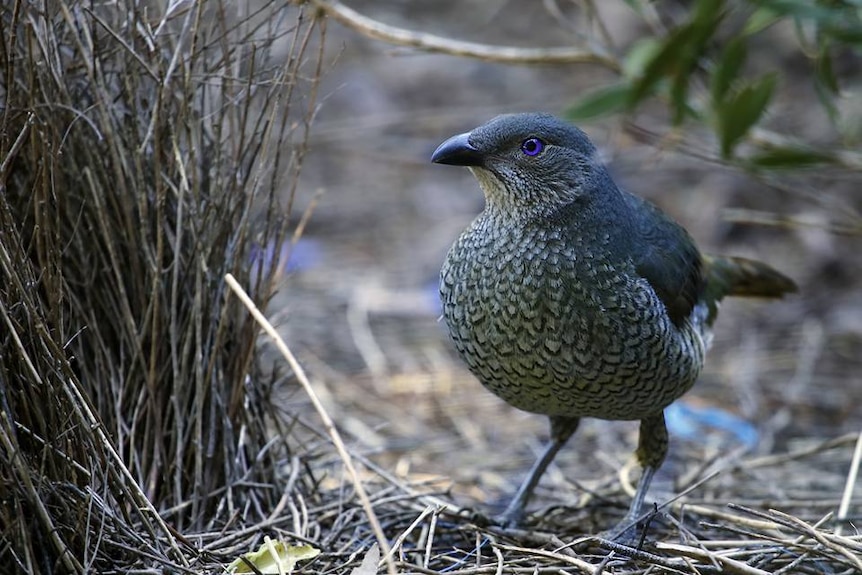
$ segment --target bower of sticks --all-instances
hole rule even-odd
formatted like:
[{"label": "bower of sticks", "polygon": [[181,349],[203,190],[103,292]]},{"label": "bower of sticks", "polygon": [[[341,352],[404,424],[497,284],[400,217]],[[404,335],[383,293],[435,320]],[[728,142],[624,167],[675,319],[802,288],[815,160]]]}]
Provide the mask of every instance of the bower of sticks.
[{"label": "bower of sticks", "polygon": [[[687,228],[703,250],[765,260],[799,283],[800,293],[776,302],[725,301],[704,371],[694,389],[668,411],[671,452],[649,492],[654,511],[633,547],[600,536],[624,515],[638,478],[636,422],[586,421],[544,476],[523,525],[503,530],[488,520],[504,506],[548,437],[546,419],[515,410],[484,390],[455,355],[439,317],[436,278],[447,249],[484,203],[468,171],[429,165],[435,145],[504,111],[564,111],[581,94],[612,79],[602,63],[515,63],[520,49],[572,46],[571,17],[589,15],[594,2],[329,2],[59,2],[6,2],[0,12],[0,571],[12,573],[411,573],[469,575],[508,573],[862,573],[862,482],[856,478],[862,455],[862,274],[861,163],[757,178],[711,156],[708,130],[671,133],[662,105],[584,125],[622,185],[659,205]],[[765,123],[820,143],[829,138],[810,88],[782,92]],[[781,66],[793,83],[791,43],[777,31],[775,43],[750,56],[761,66]],[[600,37],[624,39],[635,32],[621,2]],[[506,45],[513,51],[484,57],[470,49]],[[847,61],[845,73],[860,79],[859,62]],[[859,101],[848,113],[862,122]]]}]

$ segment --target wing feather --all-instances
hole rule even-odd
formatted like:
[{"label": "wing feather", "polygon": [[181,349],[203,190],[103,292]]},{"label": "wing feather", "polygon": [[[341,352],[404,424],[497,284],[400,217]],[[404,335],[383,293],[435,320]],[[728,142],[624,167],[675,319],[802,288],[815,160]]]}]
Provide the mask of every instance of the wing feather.
[{"label": "wing feather", "polygon": [[632,246],[632,256],[636,271],[648,281],[665,306],[669,317],[675,325],[680,325],[690,314],[703,293],[705,286],[705,278],[701,256],[693,240],[685,230],[653,204],[637,196],[623,192],[631,212],[635,236]]}]

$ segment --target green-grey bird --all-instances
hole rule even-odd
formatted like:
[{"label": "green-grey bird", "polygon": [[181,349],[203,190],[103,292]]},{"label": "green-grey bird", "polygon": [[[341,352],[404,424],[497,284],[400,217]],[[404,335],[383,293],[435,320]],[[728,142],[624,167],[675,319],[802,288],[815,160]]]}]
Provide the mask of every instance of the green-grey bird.
[{"label": "green-grey bird", "polygon": [[662,410],[692,387],[703,365],[719,301],[725,296],[779,297],[797,289],[793,281],[764,264],[742,258],[703,256],[685,230],[651,203],[619,189],[598,157],[596,149],[583,131],[549,114],[530,113],[498,116],[480,127],[448,139],[434,151],[431,162],[469,167],[485,195],[485,209],[460,236],[449,251],[441,272],[440,291],[445,321],[458,352],[483,385],[516,408],[550,416],[551,440],[500,519],[506,525],[516,524],[543,472],[577,427],[581,417],[640,421],[640,436],[636,456],[644,469],[628,514],[610,534],[616,538],[636,523],[653,474],[666,457],[668,438]]}]

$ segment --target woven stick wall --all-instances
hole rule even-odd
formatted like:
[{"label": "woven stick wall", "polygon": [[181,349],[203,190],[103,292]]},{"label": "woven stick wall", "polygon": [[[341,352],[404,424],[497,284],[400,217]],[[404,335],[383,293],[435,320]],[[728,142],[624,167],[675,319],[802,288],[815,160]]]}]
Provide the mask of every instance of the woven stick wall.
[{"label": "woven stick wall", "polygon": [[267,486],[274,468],[288,456],[286,445],[267,445],[274,420],[266,397],[271,388],[253,360],[257,329],[227,293],[222,276],[231,271],[263,305],[271,295],[292,229],[289,217],[314,105],[324,26],[297,6],[264,2],[253,14],[230,2],[179,3],[167,8],[128,1],[103,4],[65,0],[51,3],[5,3],[0,10],[0,101],[0,449],[0,530],[4,567],[31,572],[120,572],[149,565],[187,565],[189,560],[173,533],[222,528],[238,519],[254,521],[272,511],[280,492]]}]

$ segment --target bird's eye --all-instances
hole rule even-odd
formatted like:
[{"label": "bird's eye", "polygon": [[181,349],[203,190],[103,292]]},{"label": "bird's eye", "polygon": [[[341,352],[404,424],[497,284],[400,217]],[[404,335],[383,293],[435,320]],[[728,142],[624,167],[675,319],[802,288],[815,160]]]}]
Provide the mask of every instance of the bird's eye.
[{"label": "bird's eye", "polygon": [[545,146],[545,144],[541,139],[533,137],[527,139],[522,142],[520,148],[523,153],[529,156],[536,156],[542,152]]}]

